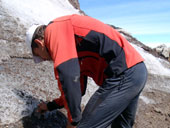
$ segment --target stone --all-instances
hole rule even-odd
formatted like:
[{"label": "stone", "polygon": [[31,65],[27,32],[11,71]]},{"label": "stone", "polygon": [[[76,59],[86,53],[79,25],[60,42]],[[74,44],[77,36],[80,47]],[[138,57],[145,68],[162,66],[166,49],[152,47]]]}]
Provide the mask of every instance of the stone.
[{"label": "stone", "polygon": [[169,63],[170,61],[170,56],[168,59]]},{"label": "stone", "polygon": [[159,53],[163,53],[162,52],[166,46],[167,45],[163,44],[158,46],[154,49]]},{"label": "stone", "polygon": [[167,59],[170,57],[170,48],[169,48],[164,44],[161,45],[156,47],[155,50],[157,52],[161,55]]},{"label": "stone", "polygon": [[165,58],[169,58],[169,52],[168,47],[164,47],[163,52],[162,50],[162,54]]},{"label": "stone", "polygon": [[55,128],[53,127],[58,128],[66,128],[67,122],[68,121],[65,115],[59,111],[58,110],[50,113],[47,113],[46,115],[38,117],[34,115],[28,116],[23,118],[22,120],[24,128]]}]

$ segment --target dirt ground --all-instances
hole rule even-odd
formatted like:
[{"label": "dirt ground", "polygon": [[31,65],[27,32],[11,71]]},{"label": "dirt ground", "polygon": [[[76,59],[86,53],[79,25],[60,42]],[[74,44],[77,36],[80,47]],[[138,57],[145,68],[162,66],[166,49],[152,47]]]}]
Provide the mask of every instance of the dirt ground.
[{"label": "dirt ground", "polygon": [[[137,112],[134,128],[170,128],[170,93],[167,93],[163,91],[155,90],[154,89],[149,91],[144,90],[142,94],[142,96],[145,96],[154,101],[155,102],[149,103],[147,103],[142,100],[142,98],[140,98]],[[57,120],[58,120],[56,116],[54,115],[53,115],[48,118],[44,119],[39,119],[32,116],[26,117],[19,121],[15,123],[7,125],[1,126],[0,127],[1,128],[55,128],[53,127],[58,128],[55,122]]]},{"label": "dirt ground", "polygon": [[[158,76],[149,75],[148,81],[145,88],[142,93],[140,98],[136,117],[134,128],[170,128],[170,94],[168,91],[164,90],[158,90],[162,87],[156,87],[156,85],[165,84],[168,86],[169,78]],[[39,119],[32,116],[25,117],[23,118],[19,121],[11,124],[0,126],[0,128],[55,128],[61,128],[57,126],[56,122],[60,118],[53,113],[48,117]],[[15,74],[17,71],[19,76],[23,76],[24,72],[25,71],[29,71],[29,67],[36,66],[32,63],[28,63],[32,60],[28,59],[28,60],[22,58],[18,59],[13,58],[13,59],[8,60],[1,63],[0,67],[2,68],[0,72],[5,72],[12,78],[17,77]],[[35,68],[43,69],[43,72],[49,72],[49,67],[46,67],[46,65],[44,66],[39,66]],[[31,70],[31,74],[43,74],[41,70]],[[147,97],[151,102],[143,100],[142,96]],[[27,77],[26,76],[22,78],[27,81]],[[45,94],[50,92],[44,92],[44,90],[41,91]],[[49,74],[45,74],[51,77],[49,78],[53,78]],[[38,79],[37,75],[33,76]],[[40,91],[37,95],[41,94],[41,92]],[[44,83],[40,81],[39,81],[38,83]],[[32,91],[36,91],[34,90],[29,90]],[[47,95],[47,97],[51,97],[49,96]],[[20,86],[21,87],[25,85]]]},{"label": "dirt ground", "polygon": [[170,93],[168,93],[156,90],[153,90],[149,92],[143,92],[144,95],[154,100],[156,102],[153,104],[145,104],[141,99],[139,102],[138,112],[137,114],[134,128],[170,128]]},{"label": "dirt ground", "polygon": [[[145,104],[141,99],[139,102],[139,106],[137,114],[135,123],[134,128],[170,128],[170,94],[168,93],[163,93],[160,91],[155,91],[157,90],[150,92],[144,92],[144,95],[146,95],[149,97],[153,98],[157,103],[153,104]],[[16,123],[3,126],[0,126],[0,128],[29,128],[29,126],[31,125],[27,125],[32,123],[33,123],[33,118],[27,117],[17,122]],[[50,123],[48,123],[45,125],[50,127],[45,127],[41,125],[36,125],[36,127],[30,127],[31,128],[54,128],[47,125]],[[49,118],[47,121],[55,121],[55,119],[50,120]],[[43,120],[38,121],[41,122],[41,121]],[[53,118],[55,118],[54,116]],[[55,124],[54,125],[55,127]]]}]

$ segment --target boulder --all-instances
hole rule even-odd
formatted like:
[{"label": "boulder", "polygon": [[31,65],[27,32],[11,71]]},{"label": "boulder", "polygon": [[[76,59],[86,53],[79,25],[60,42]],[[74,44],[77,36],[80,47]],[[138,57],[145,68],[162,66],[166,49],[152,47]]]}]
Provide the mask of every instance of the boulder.
[{"label": "boulder", "polygon": [[155,48],[156,53],[157,52],[161,55],[168,59],[170,56],[170,48],[169,48],[164,44],[160,45]]},{"label": "boulder", "polygon": [[165,58],[169,58],[169,53],[170,53],[168,49],[168,47],[164,47],[163,52],[162,50],[162,54]]},{"label": "boulder", "polygon": [[154,49],[159,53],[161,53],[166,46],[165,44],[162,44],[158,46]]}]

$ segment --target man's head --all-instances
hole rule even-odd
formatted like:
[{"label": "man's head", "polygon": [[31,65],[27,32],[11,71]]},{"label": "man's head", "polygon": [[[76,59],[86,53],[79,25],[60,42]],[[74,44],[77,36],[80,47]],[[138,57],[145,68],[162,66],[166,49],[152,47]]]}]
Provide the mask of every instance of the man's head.
[{"label": "man's head", "polygon": [[37,63],[38,63],[44,60],[51,60],[51,58],[45,45],[44,40],[44,33],[46,26],[44,25],[35,25],[31,26],[28,30],[26,34],[26,42],[31,50],[33,55],[34,62]]}]

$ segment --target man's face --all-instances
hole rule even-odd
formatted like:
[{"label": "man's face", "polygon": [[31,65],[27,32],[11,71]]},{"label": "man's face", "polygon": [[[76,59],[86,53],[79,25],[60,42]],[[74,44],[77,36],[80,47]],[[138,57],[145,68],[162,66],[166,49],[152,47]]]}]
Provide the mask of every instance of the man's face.
[{"label": "man's face", "polygon": [[44,42],[44,40],[39,40],[37,41],[36,39],[35,43],[37,43],[38,47],[39,48],[34,48],[33,51],[34,55],[37,56],[41,57],[43,60],[51,60],[51,57],[46,48]]}]

